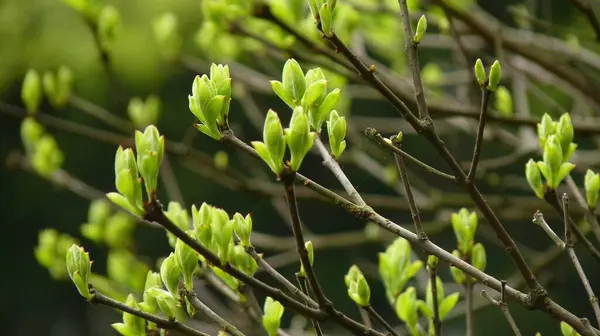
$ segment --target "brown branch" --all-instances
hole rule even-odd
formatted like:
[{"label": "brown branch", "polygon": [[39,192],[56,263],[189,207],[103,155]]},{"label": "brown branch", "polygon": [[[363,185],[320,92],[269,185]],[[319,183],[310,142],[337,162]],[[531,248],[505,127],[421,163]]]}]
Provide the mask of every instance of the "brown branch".
[{"label": "brown branch", "polygon": [[472,181],[475,177],[483,143],[483,135],[488,114],[488,104],[491,93],[491,91],[484,87],[482,87],[482,97],[480,114],[477,133],[476,138],[471,164],[467,178],[468,181]]}]

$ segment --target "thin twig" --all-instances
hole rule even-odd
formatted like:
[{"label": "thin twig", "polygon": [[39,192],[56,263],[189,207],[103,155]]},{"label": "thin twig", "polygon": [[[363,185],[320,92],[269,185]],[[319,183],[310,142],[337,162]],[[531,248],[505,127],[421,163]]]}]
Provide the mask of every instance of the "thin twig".
[{"label": "thin twig", "polygon": [[429,278],[433,301],[432,299],[433,305],[433,318],[434,336],[440,336],[442,328],[441,321],[439,313],[439,304],[437,286],[437,263],[432,267],[428,267]]},{"label": "thin twig", "polygon": [[315,294],[318,303],[320,308],[325,310],[330,309],[331,303],[325,296],[321,288],[309,258],[308,252],[305,246],[305,242],[304,238],[298,210],[294,184],[296,172],[286,169],[280,174],[279,178],[283,181],[288,205],[288,209],[291,221],[297,250],[304,268],[310,285]]},{"label": "thin twig", "polygon": [[[296,273],[296,278],[298,282],[299,286],[301,290],[304,295],[309,296],[309,290],[307,281],[306,276],[299,274],[301,273]],[[320,325],[318,321],[311,319],[311,322],[317,336],[323,336],[323,332]]]},{"label": "thin twig", "polygon": [[509,323],[515,335],[516,336],[521,336],[520,331],[509,310],[506,301],[505,293],[504,289],[506,286],[506,281],[503,280],[502,282],[503,288],[501,291],[501,298],[499,301],[493,298],[484,290],[481,291],[481,295],[486,299],[492,304],[498,306],[501,310]]},{"label": "thin twig", "polygon": [[210,336],[183,324],[181,322],[160,317],[126,305],[102,294],[92,289],[92,296],[89,303],[96,303],[105,305],[142,318],[155,324],[162,329],[175,330],[185,335],[198,336]]},{"label": "thin twig", "polygon": [[205,315],[212,321],[220,326],[221,330],[225,330],[226,331],[233,336],[245,336],[242,332],[238,330],[235,326],[224,319],[214,312],[207,306],[201,302],[195,293],[188,290],[185,294],[188,300],[193,307],[197,310],[201,312]]},{"label": "thin twig", "polygon": [[74,107],[99,120],[116,129],[126,133],[130,133],[134,130],[134,126],[127,121],[113,114],[109,111],[87,100],[75,95],[71,95],[69,98],[69,103]]},{"label": "thin twig", "polygon": [[421,75],[418,57],[418,42],[415,42],[413,38],[413,32],[410,20],[410,17],[406,0],[398,0],[405,33],[405,51],[408,56],[408,60],[412,73],[414,88],[419,116],[422,119],[429,118],[429,113],[427,107]]},{"label": "thin twig", "polygon": [[[600,262],[600,253],[590,241],[582,232],[577,225],[569,215],[570,227],[572,231],[575,235],[578,241],[580,241],[586,249],[599,264]],[[563,215],[564,212],[558,200],[558,196],[555,190],[549,190],[544,194],[544,198],[547,203],[551,205],[558,214]]]},{"label": "thin twig", "polygon": [[471,277],[467,276],[465,280],[465,284],[464,287],[465,291],[466,309],[466,336],[474,336],[474,322],[473,299],[473,281]]},{"label": "thin twig", "polygon": [[366,307],[362,307],[360,308],[366,310],[369,314],[371,316],[376,320],[388,331],[389,331],[390,335],[395,336],[399,336],[399,335],[389,323],[371,306],[370,305]]},{"label": "thin twig", "polygon": [[600,325],[600,308],[597,297],[595,295],[589,281],[575,252],[571,233],[572,229],[572,225],[570,221],[569,212],[569,199],[566,193],[561,196],[564,215],[565,237],[565,245],[566,251],[574,266],[579,276],[588,295],[590,303],[592,306],[598,325]]},{"label": "thin twig", "polygon": [[479,158],[481,153],[481,149],[483,144],[483,135],[487,118],[488,112],[488,104],[491,91],[484,87],[482,87],[482,97],[480,114],[477,133],[476,138],[471,165],[467,176],[467,180],[471,181],[475,178],[476,174],[477,166],[479,162]]},{"label": "thin twig", "polygon": [[313,307],[318,307],[317,303],[304,293],[299,288],[295,286],[276,270],[268,263],[258,254],[253,246],[250,246],[245,249],[248,254],[256,261],[258,265],[262,268],[277,281],[280,283],[288,290],[297,297]]},{"label": "thin twig", "polygon": [[401,155],[405,157],[410,161],[417,164],[422,167],[427,171],[434,174],[451,180],[455,180],[455,177],[449,174],[440,171],[413,157],[396,146],[389,142],[385,140],[377,130],[373,128],[367,128],[365,131],[366,136],[374,140],[381,146],[391,151],[395,154]]},{"label": "thin twig", "polygon": [[327,167],[335,176],[349,195],[350,199],[358,205],[363,206],[367,205],[346,175],[340,167],[338,163],[327,150],[321,139],[317,136],[314,143],[315,146],[319,152],[323,159],[323,165]]},{"label": "thin twig", "polygon": [[[394,153],[398,171],[405,190],[406,197],[409,204],[412,219],[415,226],[416,233],[421,239],[426,240],[428,239],[426,234],[422,226],[418,208],[415,202],[410,183],[406,170],[402,156],[398,154]],[[398,139],[395,135],[390,141],[397,147],[400,148],[402,144],[402,139]]]}]

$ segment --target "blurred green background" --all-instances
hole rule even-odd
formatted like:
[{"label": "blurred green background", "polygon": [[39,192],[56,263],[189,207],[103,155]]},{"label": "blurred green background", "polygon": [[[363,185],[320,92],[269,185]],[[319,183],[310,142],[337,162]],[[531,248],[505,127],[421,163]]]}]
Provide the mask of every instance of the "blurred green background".
[{"label": "blurred green background", "polygon": [[[20,85],[28,67],[42,72],[66,65],[75,72],[74,92],[126,119],[126,102],[132,97],[157,93],[164,102],[159,128],[167,139],[181,140],[194,120],[187,107],[187,97],[195,74],[164,62],[161,58],[151,28],[152,21],[163,12],[170,11],[177,15],[188,54],[202,54],[191,41],[201,19],[200,0],[104,1],[116,5],[123,22],[111,57],[119,86],[111,85],[101,63],[91,32],[78,14],[58,0],[2,0],[0,4],[0,100],[20,106]],[[53,281],[46,270],[39,266],[33,256],[38,230],[51,227],[81,238],[78,226],[86,220],[89,202],[34,175],[2,164],[0,170],[0,216],[2,230],[0,286],[0,317],[3,335],[117,335],[108,325],[120,319],[119,315],[104,307],[91,306],[84,302],[70,283]],[[174,168],[188,205],[206,202],[222,207],[231,212],[253,212],[256,230],[281,235],[291,234],[266,199],[255,195],[232,193],[210,180],[197,175],[175,162]],[[106,193],[113,189],[113,159],[116,146],[60,131],[50,129],[66,155],[64,169]],[[375,262],[377,253],[385,248],[379,244],[369,244],[347,251],[333,250],[317,254],[317,271],[323,278],[325,291],[349,314],[357,316],[343,288],[342,276],[355,259],[364,258]],[[582,288],[569,263],[562,257],[553,266],[548,287],[556,300],[577,314],[592,316]],[[301,201],[304,219],[315,233],[336,232],[361,229],[364,225],[329,205],[312,201]],[[541,313],[510,306],[525,336],[540,330],[544,335],[558,335],[558,324]],[[582,20],[566,1],[538,1],[540,15],[563,26],[582,25]],[[5,161],[14,150],[21,150],[19,134],[19,119],[0,113],[0,159]],[[487,308],[477,313],[477,335],[506,335],[510,330],[497,308]],[[136,231],[141,252],[145,255],[155,257],[168,254],[169,247],[162,234],[146,229]],[[540,251],[551,243],[525,218],[525,222],[509,223],[508,231]],[[500,248],[489,243],[488,271],[499,276],[508,276],[515,270]],[[43,110],[55,116],[100,128],[106,127],[100,122],[70,107],[56,112],[44,104]],[[365,175],[350,169],[351,178],[360,191],[391,193]],[[314,158],[304,169],[308,176],[332,186],[333,179]],[[195,146],[210,153],[222,148],[230,153],[234,164],[244,164],[243,159],[204,136],[196,138]],[[394,321],[393,312],[386,307],[381,284],[371,280],[374,301],[383,315]],[[499,17],[509,20],[505,7],[509,1],[482,1],[481,5]],[[103,270],[106,251],[89,244],[96,271]],[[600,283],[598,268],[582,253],[582,263],[593,271],[588,273],[593,284]],[[452,246],[454,237],[450,230],[446,230],[434,240],[447,248]],[[457,335],[462,334],[463,322],[459,319],[448,323],[446,329]],[[262,111],[278,103],[273,98],[257,97]],[[405,224],[411,219],[407,213],[382,213]],[[459,135],[444,139],[450,143],[460,143]],[[361,102],[353,102],[354,113],[360,113]],[[296,269],[296,265],[283,270],[290,276]],[[518,172],[524,162],[519,161],[513,169]],[[446,268],[441,275],[449,279]],[[248,139],[259,135],[249,132]],[[240,108],[233,106],[232,115]]]}]

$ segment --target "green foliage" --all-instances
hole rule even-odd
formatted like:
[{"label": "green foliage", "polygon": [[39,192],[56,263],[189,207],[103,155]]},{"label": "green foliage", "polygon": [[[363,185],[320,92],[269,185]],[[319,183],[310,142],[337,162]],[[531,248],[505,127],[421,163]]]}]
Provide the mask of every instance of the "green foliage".
[{"label": "green foliage", "polygon": [[89,290],[89,286],[91,270],[91,262],[88,253],[81,247],[74,244],[67,250],[66,257],[66,263],[67,271],[76,288],[83,297],[89,300],[91,298],[91,294]]},{"label": "green foliage", "polygon": [[26,107],[30,114],[34,114],[38,112],[42,99],[42,89],[41,80],[39,74],[33,69],[29,69],[27,73],[23,82],[21,93],[21,97]]},{"label": "green foliage", "polygon": [[370,299],[371,293],[370,288],[364,276],[360,270],[357,265],[353,265],[345,276],[344,278],[348,293],[348,295],[355,303],[361,307],[370,307]]},{"label": "green foliage", "polygon": [[262,319],[262,323],[269,336],[276,336],[281,322],[281,318],[284,312],[284,307],[281,303],[277,301],[272,299],[271,297],[267,297],[265,300],[263,309],[264,313]]},{"label": "green foliage", "polygon": [[[123,336],[146,336],[146,322],[143,318],[135,316],[131,314],[127,313],[123,313],[123,323],[113,323],[111,326],[116,330]],[[127,298],[126,305],[135,309],[141,309],[132,293]]]},{"label": "green foliage", "polygon": [[387,297],[391,305],[402,292],[409,280],[413,278],[423,265],[422,261],[418,260],[411,262],[411,256],[412,252],[409,241],[399,237],[386,249],[385,253],[379,253],[379,273],[383,281]]}]

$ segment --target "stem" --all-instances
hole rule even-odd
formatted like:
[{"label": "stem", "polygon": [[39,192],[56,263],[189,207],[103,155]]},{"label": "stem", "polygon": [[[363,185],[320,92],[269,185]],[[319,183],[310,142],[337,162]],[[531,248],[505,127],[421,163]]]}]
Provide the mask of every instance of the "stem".
[{"label": "stem", "polygon": [[439,304],[437,288],[437,275],[436,277],[437,269],[437,265],[434,265],[434,267],[429,267],[429,280],[431,285],[431,289],[433,301],[433,316],[434,336],[441,336],[441,322],[439,314]]},{"label": "stem", "polygon": [[389,323],[381,316],[375,311],[373,307],[369,305],[370,306],[360,308],[366,310],[369,314],[371,316],[376,320],[383,325],[386,330],[389,331],[390,335],[396,336],[400,336],[399,335]]},{"label": "stem", "polygon": [[[304,294],[307,296],[309,295],[309,291],[306,277],[297,273],[296,272],[296,277],[302,292]],[[312,325],[316,332],[317,336],[323,336],[323,332],[318,321],[314,320],[311,320]]]},{"label": "stem", "polygon": [[211,320],[216,323],[221,327],[221,330],[224,330],[234,336],[246,336],[241,332],[233,325],[225,320],[215,313],[207,306],[199,300],[196,294],[190,291],[186,291],[185,295],[188,299],[190,303],[196,310],[200,311],[204,314]]},{"label": "stem", "polygon": [[[569,215],[570,228],[577,238],[584,246],[596,261],[600,264],[600,253],[583,233]],[[557,195],[555,190],[549,190],[544,194],[544,198],[546,202],[552,206],[558,214],[563,215],[563,210],[560,203],[558,202]]]},{"label": "stem", "polygon": [[327,310],[331,307],[331,303],[325,296],[321,288],[310,261],[306,248],[296,200],[294,182],[296,173],[286,168],[280,175],[280,179],[283,181],[285,190],[286,198],[294,235],[297,251],[299,255],[307,276],[309,284],[315,293],[319,308]]},{"label": "stem", "polygon": [[391,151],[395,154],[400,155],[406,158],[410,161],[420,166],[430,173],[452,180],[456,180],[455,176],[442,172],[438,170],[415,158],[401,149],[386,140],[381,135],[376,129],[372,128],[367,128],[365,131],[366,136],[371,139],[377,142],[382,147]]},{"label": "stem", "polygon": [[505,317],[509,323],[515,335],[516,336],[521,336],[520,331],[513,318],[509,310],[508,311],[508,306],[506,302],[505,293],[504,289],[506,285],[506,281],[502,280],[501,301],[496,300],[489,296],[485,290],[481,290],[481,295],[491,303],[499,307],[503,313]]},{"label": "stem", "polygon": [[[423,240],[428,240],[427,236],[422,226],[417,205],[416,205],[413,194],[411,188],[410,182],[407,175],[406,170],[402,156],[394,153],[394,155],[399,173],[401,179],[406,193],[406,197],[409,204],[412,219],[415,226],[416,234]],[[395,143],[396,148],[401,146],[401,140],[394,137],[391,142]]]},{"label": "stem", "polygon": [[253,246],[248,246],[250,247],[246,247],[246,251],[257,263],[263,269],[276,280],[299,299],[301,299],[311,306],[316,307],[318,306],[317,303],[297,287],[295,286],[282,275],[278,272],[258,254]]},{"label": "stem", "polygon": [[600,308],[597,297],[595,295],[591,286],[574,250],[571,229],[571,224],[569,218],[569,199],[566,193],[561,196],[562,201],[564,218],[565,232],[566,250],[579,276],[588,295],[590,303],[592,306],[598,325],[600,326]]},{"label": "stem", "polygon": [[114,128],[123,132],[130,134],[134,129],[133,125],[127,121],[113,114],[109,111],[87,100],[75,95],[71,95],[69,98],[69,103],[74,107],[97,119]]},{"label": "stem", "polygon": [[479,158],[481,153],[481,149],[483,144],[483,137],[488,111],[488,104],[491,93],[491,91],[486,88],[482,86],[482,98],[480,114],[476,139],[473,155],[469,172],[466,180],[473,181],[476,175],[477,166],[479,162]]},{"label": "stem", "polygon": [[210,336],[207,334],[203,333],[181,323],[181,322],[160,317],[126,305],[102,294],[93,289],[92,290],[92,296],[89,303],[97,303],[105,305],[142,318],[146,320],[154,323],[159,327],[163,329],[175,330],[185,335],[198,336]]},{"label": "stem", "polygon": [[323,163],[335,176],[339,181],[348,194],[351,200],[358,205],[363,206],[367,205],[340,167],[338,163],[330,154],[327,150],[320,138],[317,136],[314,143],[316,147],[320,153],[323,159]]},{"label": "stem", "polygon": [[473,295],[473,287],[472,278],[468,275],[465,280],[466,280],[465,287],[466,311],[466,336],[474,336],[474,328]]},{"label": "stem", "polygon": [[541,227],[545,232],[561,250],[564,250],[565,246],[565,244],[557,234],[556,234],[545,220],[541,211],[538,210],[534,215],[533,222]]},{"label": "stem", "polygon": [[418,58],[418,43],[414,42],[412,28],[406,0],[399,0],[400,11],[404,27],[405,37],[405,50],[407,54],[410,67],[412,71],[412,75],[414,84],[414,88],[419,116],[422,119],[429,118],[429,113],[427,108],[421,76]]}]

